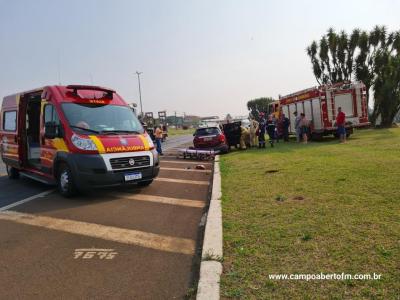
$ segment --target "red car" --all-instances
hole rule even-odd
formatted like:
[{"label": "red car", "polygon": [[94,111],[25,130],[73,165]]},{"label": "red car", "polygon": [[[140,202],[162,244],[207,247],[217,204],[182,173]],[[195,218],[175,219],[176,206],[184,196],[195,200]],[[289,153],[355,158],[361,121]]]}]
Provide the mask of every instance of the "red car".
[{"label": "red car", "polygon": [[219,151],[221,153],[226,153],[229,151],[229,147],[227,143],[226,138],[222,131],[217,127],[209,127],[205,128],[198,128],[194,134],[194,138],[193,142],[195,149],[202,149]]}]

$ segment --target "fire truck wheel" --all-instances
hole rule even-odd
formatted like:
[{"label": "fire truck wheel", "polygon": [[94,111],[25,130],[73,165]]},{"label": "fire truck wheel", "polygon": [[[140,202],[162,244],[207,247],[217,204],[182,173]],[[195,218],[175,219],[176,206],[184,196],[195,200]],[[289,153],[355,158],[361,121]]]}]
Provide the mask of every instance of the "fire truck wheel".
[{"label": "fire truck wheel", "polygon": [[11,167],[7,165],[6,168],[9,179],[18,179],[19,177],[19,170],[13,167]]},{"label": "fire truck wheel", "polygon": [[141,187],[145,187],[150,185],[153,181],[154,180],[146,180],[148,181],[144,181],[138,182],[138,186]]},{"label": "fire truck wheel", "polygon": [[75,184],[73,180],[72,173],[70,167],[66,164],[62,164],[59,166],[58,173],[58,181],[57,186],[58,184],[58,190],[61,195],[65,197],[72,197],[77,194],[77,190]]},{"label": "fire truck wheel", "polygon": [[311,139],[314,141],[322,141],[323,139],[323,135],[320,133],[315,133],[315,132],[311,134]]}]

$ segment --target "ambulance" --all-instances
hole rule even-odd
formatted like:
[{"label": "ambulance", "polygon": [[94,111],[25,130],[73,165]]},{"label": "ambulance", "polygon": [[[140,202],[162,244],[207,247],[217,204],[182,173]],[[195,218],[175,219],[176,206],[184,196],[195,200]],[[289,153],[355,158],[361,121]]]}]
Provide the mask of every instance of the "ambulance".
[{"label": "ambulance", "polygon": [[114,90],[102,87],[82,85],[70,85],[66,86],[48,86],[8,96],[3,99],[0,115],[0,153],[10,179],[16,179],[21,175],[47,184],[56,185],[63,196],[70,197],[74,195],[80,190],[102,187],[111,187],[134,183],[140,186],[148,186],[159,173],[159,158],[152,141],[128,104]]}]

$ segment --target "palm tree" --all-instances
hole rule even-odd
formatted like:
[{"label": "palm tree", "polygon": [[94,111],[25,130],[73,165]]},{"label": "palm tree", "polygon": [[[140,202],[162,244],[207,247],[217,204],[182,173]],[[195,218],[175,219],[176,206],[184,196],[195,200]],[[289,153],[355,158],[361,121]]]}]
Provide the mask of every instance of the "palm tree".
[{"label": "palm tree", "polygon": [[400,109],[400,31],[391,34],[385,40],[385,47],[378,50],[375,56],[374,63],[374,72],[375,76],[373,81],[374,93],[374,107],[372,120],[375,120],[380,114],[381,118],[381,126],[386,127],[390,127],[396,115]]},{"label": "palm tree", "polygon": [[313,41],[310,46],[306,48],[307,54],[310,58],[312,65],[313,72],[318,83],[321,84],[328,84],[345,81],[349,81],[352,79],[353,69],[354,52],[357,45],[358,34],[352,34],[349,38],[346,32],[342,30],[338,35],[333,28],[329,28],[326,35],[322,36],[319,42]]},{"label": "palm tree", "polygon": [[[376,57],[379,51],[387,45],[387,31],[385,26],[375,26],[373,30],[369,34],[365,31],[361,32],[358,40],[358,44],[359,52],[355,60],[355,75],[356,79],[362,81],[366,85],[367,97],[368,106],[370,101],[370,89],[373,83],[375,76],[375,65]],[[375,122],[377,116],[375,109],[370,119]]]}]

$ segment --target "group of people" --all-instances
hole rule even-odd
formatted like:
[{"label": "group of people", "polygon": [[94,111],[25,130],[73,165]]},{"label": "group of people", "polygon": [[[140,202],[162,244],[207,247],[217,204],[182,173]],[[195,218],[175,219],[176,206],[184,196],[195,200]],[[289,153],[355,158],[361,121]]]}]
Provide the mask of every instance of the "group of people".
[{"label": "group of people", "polygon": [[[270,146],[274,148],[274,143],[282,139],[287,143],[289,140],[289,133],[290,121],[282,111],[277,119],[274,114],[270,114],[266,119],[265,113],[261,112],[259,115],[259,121],[252,119],[250,123],[250,146],[254,147],[258,145],[259,148],[265,148],[266,144],[265,135],[268,134]],[[306,116],[304,112],[299,114],[296,110],[293,114],[295,117],[294,126],[295,124],[296,140],[298,143],[302,142],[307,144],[311,129],[310,130],[311,121]],[[341,107],[338,107],[338,112],[336,116],[337,135],[339,136],[340,142],[344,143],[346,140],[346,128],[345,130],[346,117]]]},{"label": "group of people", "polygon": [[259,121],[251,120],[250,125],[250,146],[257,146],[257,144],[259,148],[265,148],[266,144],[265,135],[268,134],[270,146],[273,147],[275,142],[279,142],[279,140],[289,141],[289,132],[290,120],[284,115],[286,114],[281,114],[279,118],[276,118],[274,114],[269,115],[267,119],[262,111],[259,116]]}]

